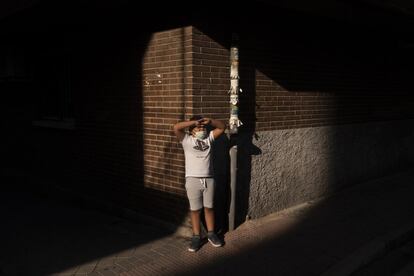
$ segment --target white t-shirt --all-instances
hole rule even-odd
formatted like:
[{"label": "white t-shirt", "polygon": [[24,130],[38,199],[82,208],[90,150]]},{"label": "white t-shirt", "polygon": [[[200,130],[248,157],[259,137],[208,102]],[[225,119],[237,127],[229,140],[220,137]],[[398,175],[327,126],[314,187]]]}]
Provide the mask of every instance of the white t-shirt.
[{"label": "white t-shirt", "polygon": [[185,160],[185,177],[213,177],[213,169],[211,159],[211,147],[214,141],[214,136],[212,131],[210,131],[209,136],[202,140],[197,139],[191,135],[186,134],[181,142],[184,150]]}]

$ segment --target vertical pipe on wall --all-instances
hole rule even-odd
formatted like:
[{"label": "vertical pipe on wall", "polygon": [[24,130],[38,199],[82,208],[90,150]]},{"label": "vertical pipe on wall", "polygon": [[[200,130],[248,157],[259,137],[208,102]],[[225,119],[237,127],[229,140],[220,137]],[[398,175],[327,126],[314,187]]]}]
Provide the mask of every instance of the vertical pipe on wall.
[{"label": "vertical pipe on wall", "polygon": [[230,142],[231,146],[229,154],[230,154],[230,193],[229,224],[229,230],[235,230],[236,197],[237,169],[237,139],[238,129],[242,124],[238,116],[238,93],[242,91],[239,87],[239,49],[237,44],[238,40],[237,35],[233,33],[232,38],[232,45],[230,51],[230,81],[231,83],[229,92],[230,96],[230,111],[229,128]]},{"label": "vertical pipe on wall", "polygon": [[230,197],[229,218],[229,229],[230,231],[235,229],[235,209],[236,193],[237,171],[237,145],[232,145],[234,146],[231,146],[229,154],[230,154]]}]

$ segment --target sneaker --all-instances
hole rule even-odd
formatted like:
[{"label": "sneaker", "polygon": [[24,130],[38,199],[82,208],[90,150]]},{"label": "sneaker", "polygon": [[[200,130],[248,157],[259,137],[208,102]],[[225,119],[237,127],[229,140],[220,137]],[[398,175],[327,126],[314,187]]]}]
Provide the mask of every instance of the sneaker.
[{"label": "sneaker", "polygon": [[196,252],[201,246],[201,240],[200,236],[196,235],[194,235],[191,240],[190,245],[188,249],[188,251],[192,252]]},{"label": "sneaker", "polygon": [[224,244],[221,241],[214,232],[208,232],[208,241],[215,247],[220,247]]}]

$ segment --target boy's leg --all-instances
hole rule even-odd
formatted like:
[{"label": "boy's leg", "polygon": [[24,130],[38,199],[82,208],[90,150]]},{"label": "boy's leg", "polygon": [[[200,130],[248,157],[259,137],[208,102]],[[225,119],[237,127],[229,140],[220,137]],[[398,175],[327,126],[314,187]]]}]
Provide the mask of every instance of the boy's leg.
[{"label": "boy's leg", "polygon": [[215,230],[215,221],[214,210],[213,208],[209,208],[205,207],[204,210],[206,223],[207,225],[207,230],[210,232]]},{"label": "boy's leg", "polygon": [[205,218],[207,226],[208,233],[207,234],[208,241],[215,247],[219,247],[223,245],[222,241],[219,239],[215,233],[215,215],[213,207],[214,207],[214,189],[215,185],[214,180],[213,178],[206,178],[204,180],[205,186],[206,188],[204,189],[203,196],[203,201],[205,216]]},{"label": "boy's leg", "polygon": [[218,238],[214,230],[215,230],[214,221],[214,209],[212,208],[204,208],[205,214],[206,222],[208,229],[207,237],[209,242],[215,247],[220,247],[223,245],[222,241]]},{"label": "boy's leg", "polygon": [[202,197],[203,195],[202,186],[199,178],[187,177],[186,180],[186,187],[190,208],[190,212],[193,234],[193,238],[192,236],[191,242],[188,249],[191,252],[196,252],[200,248],[202,244],[200,234],[201,230],[200,219],[201,212],[203,205]]},{"label": "boy's leg", "polygon": [[190,211],[192,224],[193,234],[190,244],[188,248],[188,251],[193,252],[195,252],[199,250],[199,249],[202,245],[200,234],[200,218],[201,208],[200,210],[194,211],[192,210]]},{"label": "boy's leg", "polygon": [[203,205],[203,203],[202,199],[203,195],[202,186],[199,178],[191,177],[187,177],[186,180],[186,185],[185,185],[189,202],[190,208],[190,213],[192,225],[193,233],[195,235],[200,235],[200,215]]},{"label": "boy's leg", "polygon": [[201,210],[199,210],[195,211],[191,210],[191,217],[193,233],[195,235],[200,235],[200,214]]},{"label": "boy's leg", "polygon": [[210,232],[215,230],[215,224],[214,203],[214,197],[215,183],[214,178],[205,178],[203,179],[205,188],[203,192],[203,202],[205,218],[207,229]]}]

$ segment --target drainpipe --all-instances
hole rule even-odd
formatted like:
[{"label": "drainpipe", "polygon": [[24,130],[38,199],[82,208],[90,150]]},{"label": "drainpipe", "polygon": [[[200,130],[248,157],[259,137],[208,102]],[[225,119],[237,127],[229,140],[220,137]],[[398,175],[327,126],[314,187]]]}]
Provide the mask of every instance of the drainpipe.
[{"label": "drainpipe", "polygon": [[237,181],[237,139],[238,129],[242,124],[238,116],[238,93],[242,91],[239,87],[239,50],[237,44],[238,39],[236,34],[232,34],[232,45],[230,51],[230,65],[231,63],[230,72],[230,81],[231,83],[229,92],[230,96],[230,110],[229,129],[228,133],[230,142],[230,149],[229,153],[230,157],[230,193],[229,224],[229,230],[235,230],[236,185]]}]

